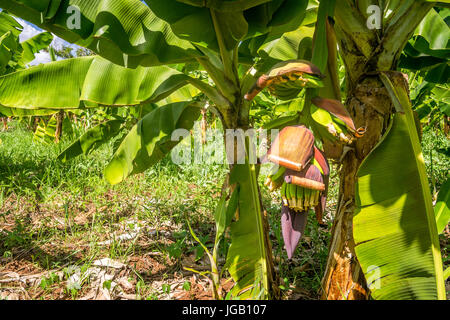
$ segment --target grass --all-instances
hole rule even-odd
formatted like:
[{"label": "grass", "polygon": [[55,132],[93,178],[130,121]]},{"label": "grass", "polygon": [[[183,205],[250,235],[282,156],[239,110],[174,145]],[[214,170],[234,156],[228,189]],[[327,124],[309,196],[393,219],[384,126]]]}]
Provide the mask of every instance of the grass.
[{"label": "grass", "polygon": [[[64,138],[60,145],[45,145],[33,143],[32,134],[18,123],[13,123],[9,131],[0,134],[0,221],[0,255],[8,261],[20,260],[30,264],[37,270],[52,270],[66,264],[81,266],[87,266],[96,259],[107,257],[129,264],[130,259],[139,264],[139,258],[152,251],[163,253],[159,262],[154,262],[155,268],[165,270],[169,273],[179,270],[182,256],[176,253],[181,250],[186,255],[199,249],[186,232],[186,216],[203,237],[208,236],[213,237],[213,222],[210,209],[215,207],[222,182],[226,172],[214,166],[203,168],[178,167],[166,159],[143,174],[138,175],[117,186],[109,186],[102,177],[102,172],[112,153],[113,141],[86,157],[82,156],[66,164],[55,160],[59,152],[70,143],[70,137]],[[140,274],[136,272],[135,279],[140,293],[145,289]],[[134,234],[140,229],[138,238],[132,240],[120,239],[120,235]],[[107,241],[108,245],[98,245]]]},{"label": "grass", "polygon": [[[119,185],[111,186],[102,178],[102,172],[112,154],[114,140],[87,156],[81,156],[65,164],[56,160],[56,155],[70,144],[73,137],[64,134],[60,144],[46,145],[32,142],[32,133],[18,122],[13,122],[7,132],[0,132],[0,272],[14,272],[20,276],[36,276],[25,286],[0,283],[0,291],[30,299],[77,299],[91,296],[94,288],[106,295],[139,299],[164,299],[184,297],[200,299],[209,297],[208,283],[204,278],[182,269],[185,265],[204,272],[210,268],[203,250],[187,231],[187,219],[201,240],[211,249],[215,235],[213,211],[219,199],[222,184],[227,172],[224,165],[175,165],[168,157],[144,173],[131,177]],[[285,299],[319,299],[320,283],[326,263],[331,226],[319,227],[312,212],[304,236],[293,260],[289,262],[283,248],[280,221],[279,197],[262,187],[263,203],[268,213],[276,267],[281,279],[281,287]],[[432,151],[441,148],[448,148],[448,141],[437,133],[424,132],[424,152],[431,182],[438,189],[447,175],[448,159]],[[329,197],[329,214],[334,211],[338,190],[338,180],[332,176]],[[106,257],[123,265],[120,269],[98,267],[98,261]],[[260,180],[262,185],[266,168],[263,168]],[[104,276],[100,286],[99,274]],[[107,280],[113,274],[115,280]]]}]

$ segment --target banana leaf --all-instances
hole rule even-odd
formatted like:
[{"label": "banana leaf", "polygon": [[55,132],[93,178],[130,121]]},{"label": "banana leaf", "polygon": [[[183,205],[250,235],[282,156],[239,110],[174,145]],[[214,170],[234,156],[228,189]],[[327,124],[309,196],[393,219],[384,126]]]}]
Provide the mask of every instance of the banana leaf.
[{"label": "banana leaf", "polygon": [[189,83],[193,83],[203,88],[207,84],[168,67],[164,66],[152,67],[139,67],[135,69],[128,69],[114,64],[98,56],[90,56],[53,62],[33,67],[4,76],[0,78],[0,103],[3,107],[25,109],[75,109],[80,107],[117,106],[133,106],[158,101],[167,97],[175,91]]},{"label": "banana leaf", "polygon": [[417,28],[413,36],[409,41],[406,46],[400,60],[399,67],[411,70],[422,70],[427,72],[425,80],[432,83],[439,83],[444,84],[448,82],[450,71],[448,64],[448,60],[450,56],[450,45],[449,41],[450,35],[450,29],[445,20],[450,16],[450,9],[446,8],[438,13],[434,8],[430,11]]},{"label": "banana leaf", "polygon": [[56,115],[54,115],[46,122],[41,118],[39,123],[33,136],[33,142],[43,143],[44,144],[49,144],[53,142],[55,143],[57,122]]},{"label": "banana leaf", "polygon": [[90,129],[78,139],[75,141],[68,147],[58,156],[58,159],[65,163],[68,160],[76,157],[82,154],[86,155],[88,154],[102,145],[107,142],[112,138],[118,135],[123,128],[122,125],[125,122],[122,120],[114,119],[98,125]]},{"label": "banana leaf", "polygon": [[[191,61],[202,54],[191,43],[218,50],[216,31],[222,30],[223,41],[229,50],[235,47],[245,38],[272,32],[280,35],[285,32],[295,30],[304,18],[307,0],[289,0],[215,1],[201,2],[193,0],[180,1],[172,0],[157,0],[145,2],[138,0],[111,0],[107,1],[99,0],[82,1],[78,0],[61,1],[57,0],[0,0],[0,7],[68,41],[90,49],[114,63],[133,68],[140,66],[150,66]],[[78,25],[70,27],[70,23],[78,19]]]},{"label": "banana leaf", "polygon": [[180,142],[171,140],[172,132],[177,129],[183,129],[190,130],[200,115],[200,107],[199,103],[193,102],[178,102],[157,108],[148,114],[134,126],[123,141],[110,162],[104,171],[105,177],[110,184],[115,184],[119,183],[132,174],[140,173],[158,162],[176,146]]},{"label": "banana leaf", "polygon": [[35,54],[39,53],[42,50],[49,47],[49,46],[53,40],[53,35],[48,32],[42,32],[31,38],[25,41],[20,44],[23,50],[23,51],[19,60],[18,63],[21,67],[25,67],[29,63],[35,59]]},{"label": "banana leaf", "polygon": [[450,178],[441,186],[438,196],[435,207],[435,213],[437,226],[439,234],[443,233],[444,230],[450,221],[450,211],[449,207],[450,197]]},{"label": "banana leaf", "polygon": [[67,41],[90,49],[109,60],[120,65],[135,68],[139,66],[151,66],[189,61],[201,54],[188,41],[178,38],[173,32],[169,24],[158,18],[146,4],[139,0],[108,0],[91,0],[87,1],[73,0],[66,1],[56,0],[0,0],[0,7],[15,15],[24,19],[43,29],[47,30]]},{"label": "banana leaf", "polygon": [[353,234],[355,241],[355,251],[374,299],[410,300],[433,299],[445,299],[445,291],[443,279],[443,270],[436,224],[424,162],[413,114],[407,92],[398,84],[395,88],[387,77],[382,74],[382,79],[388,89],[395,104],[400,104],[404,112],[395,114],[390,127],[380,143],[363,162],[357,174],[356,195],[356,209],[353,221]]}]

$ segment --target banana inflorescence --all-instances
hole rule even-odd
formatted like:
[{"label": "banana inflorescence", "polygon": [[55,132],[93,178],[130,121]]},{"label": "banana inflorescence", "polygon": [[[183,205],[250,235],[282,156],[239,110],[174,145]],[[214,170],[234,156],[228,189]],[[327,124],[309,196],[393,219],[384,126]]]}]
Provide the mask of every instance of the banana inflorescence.
[{"label": "banana inflorescence", "polygon": [[[326,199],[326,195],[328,187],[329,165],[322,152],[312,143],[306,137],[313,137],[312,132],[304,126],[294,126],[292,127],[287,127],[282,130],[274,143],[280,142],[276,147],[269,150],[268,159],[278,165],[272,171],[266,180],[266,184],[271,191],[281,188],[280,192],[282,200],[282,231],[288,258],[292,258],[295,249],[304,231],[309,210],[314,208],[318,221],[322,224],[322,214],[325,208]],[[287,168],[279,165],[284,163],[289,164]],[[302,146],[298,146],[298,140],[302,141]],[[295,148],[294,152],[289,148]]]},{"label": "banana inflorescence", "polygon": [[[281,188],[282,208],[281,224],[285,247],[289,260],[293,255],[296,247],[304,231],[310,209],[314,209],[319,224],[323,224],[322,217],[325,210],[330,170],[328,162],[322,151],[315,146],[315,138],[313,132],[303,125],[284,127],[273,142],[266,159],[277,164],[264,182],[271,192]],[[296,98],[304,88],[321,88],[325,86],[322,81],[324,77],[318,67],[309,62],[301,60],[289,60],[275,65],[267,74],[261,75],[244,98],[249,101],[265,88],[274,96],[281,100],[291,100]],[[349,113],[340,101],[317,96],[304,103],[309,114],[305,117],[305,123],[309,124],[323,141],[337,141],[349,144],[364,134],[365,128],[357,129]],[[340,93],[338,81],[334,78],[336,97]]]}]

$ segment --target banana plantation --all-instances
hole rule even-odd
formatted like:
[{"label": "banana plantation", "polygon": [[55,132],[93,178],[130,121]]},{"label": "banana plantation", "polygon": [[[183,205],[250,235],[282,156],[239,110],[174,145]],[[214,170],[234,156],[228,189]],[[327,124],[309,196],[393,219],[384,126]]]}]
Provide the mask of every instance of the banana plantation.
[{"label": "banana plantation", "polygon": [[0,0],[0,300],[413,300],[447,300],[450,296],[450,181],[450,84],[450,1],[402,0]]}]

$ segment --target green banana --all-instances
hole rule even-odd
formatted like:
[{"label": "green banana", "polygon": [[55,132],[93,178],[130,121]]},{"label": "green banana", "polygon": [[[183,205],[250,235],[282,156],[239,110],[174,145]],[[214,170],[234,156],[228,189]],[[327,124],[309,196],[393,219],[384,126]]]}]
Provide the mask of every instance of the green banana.
[{"label": "green banana", "polygon": [[297,206],[299,211],[303,211],[303,202],[304,192],[304,188],[300,186],[297,186],[297,190],[296,194],[297,198]]},{"label": "green banana", "polygon": [[305,189],[304,198],[304,202],[303,200],[304,206],[304,211],[308,211],[310,206],[310,202],[311,192],[313,190],[309,189]]},{"label": "green banana", "polygon": [[314,199],[314,203],[313,207],[316,207],[318,205],[321,193],[320,191],[316,191]]},{"label": "green banana", "polygon": [[294,208],[295,207],[296,193],[296,185],[292,184],[288,184],[289,190],[289,206],[290,208]]},{"label": "green banana", "polygon": [[287,198],[287,183],[283,182],[281,189],[281,198],[282,196],[283,205],[287,206],[288,205]]},{"label": "green banana", "polygon": [[310,199],[309,203],[309,207],[310,207],[314,208],[316,204],[315,202],[316,196],[317,195],[319,191],[317,190],[311,190],[311,195],[309,201]]}]

